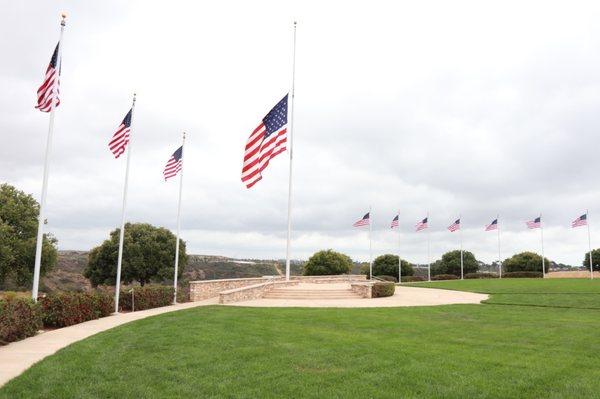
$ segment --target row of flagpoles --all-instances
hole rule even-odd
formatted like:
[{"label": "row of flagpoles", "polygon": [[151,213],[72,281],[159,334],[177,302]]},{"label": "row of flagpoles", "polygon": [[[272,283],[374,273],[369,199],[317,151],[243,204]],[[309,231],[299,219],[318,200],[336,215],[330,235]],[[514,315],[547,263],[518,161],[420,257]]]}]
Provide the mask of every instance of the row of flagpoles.
[{"label": "row of flagpoles", "polygon": [[[52,56],[43,81],[37,92],[37,109],[49,113],[49,125],[45,159],[38,225],[32,294],[32,298],[37,301],[38,294],[45,215],[49,168],[54,128],[54,120],[56,108],[60,105],[59,91],[62,56],[62,43],[66,17],[63,12],[60,27],[60,37]],[[115,314],[119,309],[119,297],[121,280],[126,214],[127,197],[132,148],[132,124],[136,101],[136,95],[134,94],[131,108],[127,113],[108,144],[109,149],[117,159],[127,151],[122,204],[121,223],[117,264],[115,295]],[[181,204],[183,185],[183,152],[186,136],[184,131],[181,146],[171,156],[164,167],[163,174],[165,181],[179,174],[179,192],[177,214],[177,223],[174,266],[174,294],[173,303],[177,302],[177,283],[179,260],[179,247]]]},{"label": "row of flagpoles", "polygon": [[[590,229],[588,219],[588,211],[587,211],[570,223],[572,228],[587,226],[590,270],[590,279],[593,279],[593,268]],[[353,227],[369,227],[369,232],[370,276],[372,276],[372,236],[371,208],[369,206],[369,212],[353,224]],[[427,252],[428,274],[428,280],[431,280],[430,240],[429,231],[429,212],[426,217],[415,224],[415,232],[419,232],[423,230],[427,230]],[[528,229],[540,229],[542,260],[542,276],[545,277],[544,242],[542,219],[541,215],[525,223]],[[464,279],[464,268],[463,245],[461,223],[461,214],[451,225],[446,228],[452,233],[458,231],[460,239],[460,261],[461,279]],[[485,226],[485,231],[497,231],[498,243],[498,269],[500,279],[502,276],[502,265],[500,239],[499,214],[490,224]],[[390,228],[398,231],[400,237],[399,221],[400,217],[400,212],[398,212],[391,221]],[[399,253],[398,275],[401,282],[401,259]],[[401,243],[399,238],[399,252]]]}]

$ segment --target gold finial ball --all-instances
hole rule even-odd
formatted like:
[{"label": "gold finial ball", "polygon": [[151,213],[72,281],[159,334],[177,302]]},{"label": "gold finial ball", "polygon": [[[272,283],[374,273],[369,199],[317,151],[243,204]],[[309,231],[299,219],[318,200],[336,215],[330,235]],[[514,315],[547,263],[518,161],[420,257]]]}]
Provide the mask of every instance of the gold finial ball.
[{"label": "gold finial ball", "polygon": [[61,16],[63,20],[66,19],[67,15],[67,13],[63,11],[62,13],[61,11]]}]

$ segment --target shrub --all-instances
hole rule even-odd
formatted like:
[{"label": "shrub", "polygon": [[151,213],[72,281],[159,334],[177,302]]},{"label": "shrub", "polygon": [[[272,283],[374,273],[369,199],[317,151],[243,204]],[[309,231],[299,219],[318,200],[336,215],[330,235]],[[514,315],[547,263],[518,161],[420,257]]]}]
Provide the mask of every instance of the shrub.
[{"label": "shrub", "polygon": [[[441,259],[435,262],[431,266],[431,272],[433,276],[443,274],[447,275],[452,274],[456,276],[461,276],[460,261],[460,250],[453,250],[444,254]],[[464,274],[476,272],[479,268],[478,262],[473,254],[469,251],[463,251],[463,270]]]},{"label": "shrub", "polygon": [[395,289],[395,284],[391,282],[378,282],[373,284],[372,289],[372,298],[384,297],[388,297],[394,295]]},{"label": "shrub", "polygon": [[[386,254],[377,257],[373,263],[373,273],[376,277],[378,275],[393,276],[398,276],[398,270],[399,256],[391,254]],[[412,276],[414,273],[413,265],[409,262],[403,259],[402,260],[402,276]],[[368,275],[368,267],[366,273],[363,273]]]},{"label": "shrub", "polygon": [[464,275],[465,280],[466,279],[481,279],[498,278],[498,275],[495,273],[481,272],[483,273],[469,273]]},{"label": "shrub", "polygon": [[455,280],[459,278],[455,275],[451,274],[438,274],[440,275],[433,276],[432,275],[431,280]]},{"label": "shrub", "polygon": [[45,326],[56,327],[64,327],[107,316],[111,314],[114,302],[111,296],[106,293],[97,291],[91,292],[61,292],[53,293],[39,299],[43,317],[43,322]]},{"label": "shrub", "polygon": [[8,343],[26,338],[35,335],[38,330],[42,327],[42,319],[40,306],[28,298],[21,298],[11,297],[0,300],[0,345],[4,345]]},{"label": "shrub", "polygon": [[352,260],[346,255],[329,249],[327,250],[322,250],[317,252],[311,256],[306,264],[305,263],[303,274],[306,275],[336,275],[349,273],[352,268]]},{"label": "shrub", "polygon": [[428,280],[424,277],[422,276],[402,276],[402,281],[405,282],[411,282],[424,281]]},{"label": "shrub", "polygon": [[[142,287],[134,287],[133,292],[135,311],[171,305],[173,303],[174,289],[172,286],[151,285],[147,285]],[[119,308],[122,310],[132,311],[132,293],[128,291],[121,291],[119,298]]]},{"label": "shrub", "polygon": [[381,275],[379,276],[375,276],[375,278],[379,279],[396,283],[397,282],[397,278],[393,276],[385,275]]},{"label": "shrub", "polygon": [[519,271],[517,272],[506,272],[502,274],[502,277],[507,278],[542,278],[543,276],[542,272],[528,271]]},{"label": "shrub", "polygon": [[[502,264],[503,271],[510,272],[518,272],[525,271],[540,272],[541,274],[542,268],[542,257],[536,253],[530,252],[521,252],[523,253],[516,254],[510,258],[506,259]],[[544,258],[545,267],[545,271],[548,272],[550,265],[550,261],[546,258]]]},{"label": "shrub", "polygon": [[[593,249],[592,252],[592,267],[594,271],[600,271],[600,249]],[[583,262],[583,267],[588,271],[590,267],[589,263],[590,259],[589,258],[589,252],[586,252]]]}]

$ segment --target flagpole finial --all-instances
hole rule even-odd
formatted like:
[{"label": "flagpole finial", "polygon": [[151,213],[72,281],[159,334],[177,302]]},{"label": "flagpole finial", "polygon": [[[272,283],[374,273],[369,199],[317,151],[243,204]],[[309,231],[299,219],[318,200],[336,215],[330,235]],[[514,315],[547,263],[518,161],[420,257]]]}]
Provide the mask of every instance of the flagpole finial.
[{"label": "flagpole finial", "polygon": [[61,11],[61,25],[64,26],[65,26],[67,15],[67,13],[63,11],[62,13]]}]

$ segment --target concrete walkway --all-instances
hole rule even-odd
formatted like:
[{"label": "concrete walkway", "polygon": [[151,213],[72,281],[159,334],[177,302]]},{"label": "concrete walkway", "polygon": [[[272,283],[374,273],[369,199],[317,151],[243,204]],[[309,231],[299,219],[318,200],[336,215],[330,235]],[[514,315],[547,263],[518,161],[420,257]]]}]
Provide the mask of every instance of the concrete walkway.
[{"label": "concrete walkway", "polygon": [[[267,298],[231,303],[227,306],[270,307],[320,307],[353,308],[392,307],[425,306],[432,306],[452,304],[478,304],[482,301],[488,299],[488,295],[468,292],[428,288],[396,286],[395,294],[390,297],[366,299],[368,298],[348,299],[273,299]],[[290,290],[295,289],[305,289],[313,286],[319,289],[323,289],[325,284],[300,284],[294,287],[289,287]],[[342,287],[345,284],[329,284],[328,286]],[[349,289],[350,284],[346,284]]]},{"label": "concrete walkway", "polygon": [[75,342],[101,332],[129,322],[160,314],[201,306],[218,304],[217,297],[203,301],[183,303],[175,305],[110,316],[42,333],[35,336],[0,347],[0,386],[19,375],[35,363],[65,347]]}]

